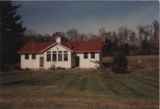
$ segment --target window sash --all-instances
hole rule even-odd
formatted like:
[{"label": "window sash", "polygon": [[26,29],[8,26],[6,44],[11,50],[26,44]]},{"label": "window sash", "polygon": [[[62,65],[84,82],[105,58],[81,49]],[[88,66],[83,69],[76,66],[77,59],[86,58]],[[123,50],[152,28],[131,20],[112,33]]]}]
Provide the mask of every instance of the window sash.
[{"label": "window sash", "polygon": [[36,59],[36,54],[34,52],[32,55],[32,59]]},{"label": "window sash", "polygon": [[91,52],[91,58],[95,58],[95,52]]},{"label": "window sash", "polygon": [[52,61],[56,61],[57,60],[57,56],[56,51],[53,51],[52,57]]},{"label": "window sash", "polygon": [[51,52],[49,50],[47,53],[47,61],[51,61]]},{"label": "window sash", "polygon": [[87,59],[88,57],[88,53],[86,52],[84,52],[84,59]]},{"label": "window sash", "polygon": [[27,52],[25,55],[25,59],[29,59],[29,54]]},{"label": "window sash", "polygon": [[62,61],[62,51],[58,51],[58,61]]},{"label": "window sash", "polygon": [[68,61],[68,51],[64,51],[64,61]]}]

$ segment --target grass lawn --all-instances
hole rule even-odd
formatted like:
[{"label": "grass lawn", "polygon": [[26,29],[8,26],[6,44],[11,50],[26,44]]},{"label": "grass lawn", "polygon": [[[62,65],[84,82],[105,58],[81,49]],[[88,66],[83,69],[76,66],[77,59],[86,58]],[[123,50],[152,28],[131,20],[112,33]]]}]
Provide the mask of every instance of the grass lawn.
[{"label": "grass lawn", "polygon": [[[129,73],[125,74],[116,74],[112,73],[110,67],[103,69],[96,69],[98,70],[88,69],[83,70],[81,69],[75,69],[55,71],[46,71],[48,70],[40,71],[14,71],[6,73],[1,73],[0,82],[1,87],[0,94],[0,100],[1,106],[0,108],[5,109],[118,109],[158,109],[159,83],[158,56],[152,56],[147,59],[147,56],[143,57],[138,56],[137,59],[134,55],[134,57],[129,57]],[[142,59],[142,63],[138,64],[136,60]],[[104,58],[104,61],[109,62],[110,59]]]}]

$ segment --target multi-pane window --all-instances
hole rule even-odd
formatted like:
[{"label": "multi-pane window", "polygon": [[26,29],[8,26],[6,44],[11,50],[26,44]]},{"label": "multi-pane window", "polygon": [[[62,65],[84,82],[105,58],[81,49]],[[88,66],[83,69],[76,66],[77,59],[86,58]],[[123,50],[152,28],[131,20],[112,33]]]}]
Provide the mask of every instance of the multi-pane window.
[{"label": "multi-pane window", "polygon": [[47,61],[51,61],[51,52],[49,50],[47,53]]},{"label": "multi-pane window", "polygon": [[58,61],[62,61],[62,51],[58,51]]},{"label": "multi-pane window", "polygon": [[68,51],[64,51],[64,61],[68,61]]},{"label": "multi-pane window", "polygon": [[87,59],[88,57],[88,53],[86,52],[84,52],[84,58]]},{"label": "multi-pane window", "polygon": [[56,56],[56,51],[53,51],[52,57],[52,61],[56,61],[57,55]]},{"label": "multi-pane window", "polygon": [[95,52],[91,52],[91,58],[95,58]]},{"label": "multi-pane window", "polygon": [[36,59],[36,54],[34,52],[32,55],[32,59]]},{"label": "multi-pane window", "polygon": [[27,52],[25,55],[25,59],[29,59],[29,54]]}]

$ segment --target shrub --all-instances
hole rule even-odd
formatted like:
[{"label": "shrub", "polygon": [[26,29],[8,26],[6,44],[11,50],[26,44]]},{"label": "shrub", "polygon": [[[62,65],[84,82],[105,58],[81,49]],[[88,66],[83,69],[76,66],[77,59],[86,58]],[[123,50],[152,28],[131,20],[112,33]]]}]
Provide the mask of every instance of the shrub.
[{"label": "shrub", "polygon": [[115,54],[113,59],[112,66],[112,71],[116,72],[117,73],[125,73],[126,71],[128,62],[125,54],[121,52],[119,52]]}]

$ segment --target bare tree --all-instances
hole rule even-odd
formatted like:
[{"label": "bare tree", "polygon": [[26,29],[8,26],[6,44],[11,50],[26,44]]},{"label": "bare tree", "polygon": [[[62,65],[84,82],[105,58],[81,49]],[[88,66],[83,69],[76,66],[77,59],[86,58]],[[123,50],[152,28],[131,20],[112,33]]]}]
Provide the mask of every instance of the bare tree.
[{"label": "bare tree", "polygon": [[153,29],[152,25],[147,25],[141,26],[141,25],[137,27],[138,29],[139,38],[141,47],[141,51],[143,51],[140,53],[145,54],[150,54],[151,53],[150,50],[152,47],[151,46],[151,42],[153,35]]},{"label": "bare tree", "polygon": [[101,40],[101,38],[94,34],[90,33],[88,35],[90,41],[94,41]]},{"label": "bare tree", "polygon": [[129,35],[130,35],[132,31],[125,26],[121,26],[118,30],[117,35],[118,36],[120,45],[126,43],[130,42],[129,41]]},{"label": "bare tree", "polygon": [[24,34],[25,41],[28,42],[38,42],[41,41],[39,42],[43,41],[43,39],[42,35],[33,30],[29,29],[27,29]]},{"label": "bare tree", "polygon": [[81,34],[79,35],[80,41],[88,41],[88,36],[85,34]]},{"label": "bare tree", "polygon": [[79,41],[79,37],[78,30],[74,28],[72,28],[72,29],[67,31],[66,34],[67,39],[69,39],[71,41]]},{"label": "bare tree", "polygon": [[154,20],[152,26],[153,24],[154,34],[154,39],[158,41],[159,41],[159,22],[156,20]]},{"label": "bare tree", "polygon": [[137,45],[138,38],[137,40],[136,33],[135,32],[131,32],[129,36],[129,40],[130,46],[134,47],[135,48],[136,48],[138,44]]},{"label": "bare tree", "polygon": [[43,41],[46,42],[48,42],[52,40],[52,38],[49,34],[45,33],[43,37]]}]

